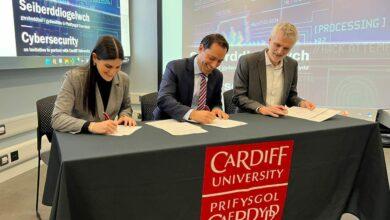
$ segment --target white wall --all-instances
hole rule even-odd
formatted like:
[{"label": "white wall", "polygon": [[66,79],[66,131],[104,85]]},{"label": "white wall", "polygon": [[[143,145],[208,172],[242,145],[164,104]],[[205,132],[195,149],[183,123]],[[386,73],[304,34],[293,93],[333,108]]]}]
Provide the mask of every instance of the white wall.
[{"label": "white wall", "polygon": [[130,16],[131,36],[131,47],[132,61],[130,67],[130,77],[131,81],[130,90],[134,92],[145,93],[153,92],[157,91],[157,82],[158,78],[157,73],[158,68],[157,65],[157,1],[153,0],[132,0],[130,3],[131,12]]}]

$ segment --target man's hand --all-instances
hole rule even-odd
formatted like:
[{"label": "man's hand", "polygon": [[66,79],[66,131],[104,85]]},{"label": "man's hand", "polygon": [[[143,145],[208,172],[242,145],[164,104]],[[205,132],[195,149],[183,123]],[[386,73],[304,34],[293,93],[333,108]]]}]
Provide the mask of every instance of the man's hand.
[{"label": "man's hand", "polygon": [[215,116],[219,117],[217,118],[225,119],[225,120],[229,118],[229,115],[227,114],[223,111],[221,110],[223,109],[218,108],[214,108],[211,112],[215,114]]},{"label": "man's hand", "polygon": [[189,118],[191,120],[193,120],[202,124],[208,124],[212,122],[216,117],[215,114],[209,111],[201,110],[193,110],[190,115]]},{"label": "man's hand", "polygon": [[286,115],[287,113],[287,108],[283,106],[279,105],[275,105],[277,106],[263,106],[258,109],[258,113],[264,115],[268,115],[273,117],[277,117]]},{"label": "man's hand", "polygon": [[122,124],[126,126],[136,126],[136,121],[132,118],[128,116],[124,115],[120,117],[116,122],[118,125],[121,124]]},{"label": "man's hand", "polygon": [[299,107],[306,108],[310,110],[314,110],[316,107],[317,106],[313,103],[307,100],[303,100],[299,103]]},{"label": "man's hand", "polygon": [[117,123],[111,120],[104,120],[106,121],[98,122],[91,122],[88,128],[88,129],[91,133],[100,134],[111,134],[117,131]]}]

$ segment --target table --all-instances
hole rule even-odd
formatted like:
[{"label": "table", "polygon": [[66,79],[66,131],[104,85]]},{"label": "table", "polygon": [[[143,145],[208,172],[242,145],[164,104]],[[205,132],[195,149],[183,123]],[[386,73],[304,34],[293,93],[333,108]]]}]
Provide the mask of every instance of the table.
[{"label": "table", "polygon": [[142,123],[143,128],[130,136],[116,137],[100,135],[75,135],[58,132],[54,132],[43,203],[52,206],[51,219],[200,219],[200,213],[205,151],[206,146],[264,141],[293,140],[294,144],[288,188],[284,211],[284,219],[339,219],[343,212],[356,214],[362,220],[381,220],[390,219],[390,195],[383,150],[380,142],[377,124],[361,120],[338,116],[321,123],[312,122],[289,117],[275,118],[245,113],[231,115],[231,119],[247,122],[247,125],[228,129],[204,126],[208,133],[183,136],[173,136],[163,131]]}]

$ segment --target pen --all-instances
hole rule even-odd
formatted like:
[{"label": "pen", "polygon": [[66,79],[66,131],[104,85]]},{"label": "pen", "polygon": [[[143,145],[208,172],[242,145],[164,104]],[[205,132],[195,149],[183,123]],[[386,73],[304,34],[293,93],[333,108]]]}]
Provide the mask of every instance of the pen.
[{"label": "pen", "polygon": [[106,120],[110,120],[110,119],[109,115],[105,112],[103,112],[104,119]]}]

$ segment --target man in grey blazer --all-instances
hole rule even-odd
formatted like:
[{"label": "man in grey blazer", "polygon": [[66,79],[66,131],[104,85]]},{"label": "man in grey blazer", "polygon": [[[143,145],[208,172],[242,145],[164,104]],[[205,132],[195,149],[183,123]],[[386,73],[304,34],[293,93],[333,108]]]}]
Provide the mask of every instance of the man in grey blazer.
[{"label": "man in grey blazer", "polygon": [[288,109],[283,105],[292,106],[298,106],[310,109],[314,109],[316,105],[311,102],[300,98],[297,93],[297,61],[287,56],[290,51],[298,39],[298,33],[296,27],[290,23],[278,23],[273,29],[269,41],[269,48],[262,51],[245,55],[240,58],[238,63],[234,78],[233,102],[238,108],[238,112],[249,112],[278,117],[286,114]]}]

